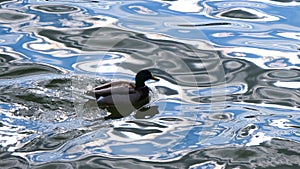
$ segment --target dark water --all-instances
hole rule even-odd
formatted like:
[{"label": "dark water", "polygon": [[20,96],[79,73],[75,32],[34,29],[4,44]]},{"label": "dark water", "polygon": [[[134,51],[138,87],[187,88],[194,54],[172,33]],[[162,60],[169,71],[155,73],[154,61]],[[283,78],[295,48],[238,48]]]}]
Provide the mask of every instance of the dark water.
[{"label": "dark water", "polygon": [[[293,1],[156,1],[1,1],[0,22],[0,168],[191,168],[299,168],[300,159],[299,148],[300,109],[299,32],[299,2]],[[109,112],[98,108],[93,98],[85,93],[92,88],[112,80],[126,80],[133,81],[135,73],[146,67],[162,80],[158,82],[147,82],[152,91],[149,112],[135,111],[130,116],[114,120],[102,120]]]}]

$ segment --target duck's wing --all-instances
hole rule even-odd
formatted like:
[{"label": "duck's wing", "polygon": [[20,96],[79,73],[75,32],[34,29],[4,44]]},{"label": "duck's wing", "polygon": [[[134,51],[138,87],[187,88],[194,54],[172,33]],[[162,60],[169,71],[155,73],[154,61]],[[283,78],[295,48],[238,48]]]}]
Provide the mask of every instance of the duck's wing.
[{"label": "duck's wing", "polygon": [[129,82],[125,81],[114,81],[116,82],[111,82],[98,86],[93,89],[96,90],[100,90],[110,88],[113,86],[121,86],[123,84],[131,84]]},{"label": "duck's wing", "polygon": [[96,96],[96,97],[112,95],[123,95],[130,94],[136,92],[134,87],[135,87],[132,83],[126,82],[114,82],[112,83],[100,86],[96,88],[95,88],[94,92]]}]

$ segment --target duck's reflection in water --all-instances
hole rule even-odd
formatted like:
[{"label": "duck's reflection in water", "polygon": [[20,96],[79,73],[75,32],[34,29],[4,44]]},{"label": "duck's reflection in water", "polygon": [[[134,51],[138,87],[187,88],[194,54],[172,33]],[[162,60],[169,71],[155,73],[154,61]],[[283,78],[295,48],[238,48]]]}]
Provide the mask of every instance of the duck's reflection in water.
[{"label": "duck's reflection in water", "polygon": [[130,116],[131,115],[136,119],[148,119],[153,117],[157,114],[159,114],[158,106],[155,106],[149,105],[150,97],[147,97],[147,98],[140,102],[133,104],[118,104],[114,105],[106,106],[99,104],[97,104],[96,100],[91,98],[91,99],[86,102],[85,101],[84,108],[85,110],[89,110],[88,112],[92,111],[96,111],[95,109],[96,107],[100,108],[103,116],[100,118],[95,118],[98,119],[106,120],[113,119],[118,119]]},{"label": "duck's reflection in water", "polygon": [[159,114],[158,106],[150,106],[148,107],[143,107],[137,111],[136,112],[134,116],[137,119],[148,119],[153,117],[157,114]]},{"label": "duck's reflection in water", "polygon": [[123,109],[119,109],[115,107],[110,107],[105,109],[110,113],[108,116],[104,117],[105,120],[114,119],[118,119],[129,116],[130,115],[134,112],[134,118],[139,119],[148,119],[154,116],[159,113],[158,108],[158,106],[144,106],[146,107],[141,107],[138,109],[132,109],[132,107],[124,107]]}]

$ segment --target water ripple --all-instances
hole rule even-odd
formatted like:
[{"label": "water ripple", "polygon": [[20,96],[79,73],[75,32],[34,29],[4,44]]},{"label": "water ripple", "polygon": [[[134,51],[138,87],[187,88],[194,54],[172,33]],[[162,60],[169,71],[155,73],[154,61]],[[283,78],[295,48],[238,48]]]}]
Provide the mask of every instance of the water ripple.
[{"label": "water ripple", "polygon": [[[43,2],[32,0],[26,1],[1,1],[0,18],[1,27],[0,48],[0,167],[41,168],[53,167],[70,168],[75,167],[90,168],[218,168],[236,168],[299,167],[299,109],[300,105],[299,80],[300,74],[298,21],[292,18],[298,15],[299,2],[295,1],[265,0],[261,2],[255,1],[166,1],[158,0],[141,2],[125,1],[72,1],[72,4],[55,0]],[[132,81],[137,71],[149,68],[161,81],[153,83],[146,82],[151,89],[151,102],[146,106],[131,113],[128,117],[114,120],[103,120],[110,112],[98,108],[94,98],[86,94],[87,90],[112,80],[127,80]]]},{"label": "water ripple", "polygon": [[59,14],[69,13],[79,11],[79,8],[75,7],[68,6],[64,5],[39,5],[41,6],[37,6],[33,7],[33,9],[48,13],[52,13]]},{"label": "water ripple", "polygon": [[222,17],[230,19],[236,19],[245,21],[248,20],[265,21],[275,21],[280,19],[278,18],[273,16],[269,16],[260,12],[256,11],[252,9],[246,8],[234,8],[220,13],[215,16],[223,18]]}]

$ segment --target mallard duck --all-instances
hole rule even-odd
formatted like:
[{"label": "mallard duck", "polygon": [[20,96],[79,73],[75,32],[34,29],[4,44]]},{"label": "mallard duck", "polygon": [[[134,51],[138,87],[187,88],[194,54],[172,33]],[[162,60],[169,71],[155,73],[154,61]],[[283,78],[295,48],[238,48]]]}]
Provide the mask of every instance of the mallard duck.
[{"label": "mallard duck", "polygon": [[124,81],[117,81],[108,83],[94,88],[93,92],[96,98],[97,104],[103,108],[107,108],[111,112],[111,116],[119,118],[121,116],[123,117],[128,115],[133,110],[139,108],[145,104],[149,103],[149,93],[150,89],[145,85],[145,81],[149,80],[153,80],[158,81],[159,79],[152,75],[152,73],[148,70],[142,70],[136,74],[135,79],[135,83]]}]

